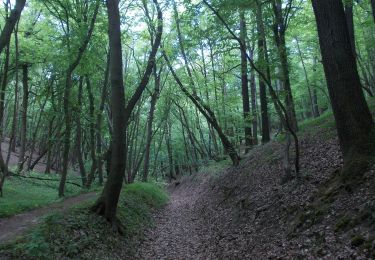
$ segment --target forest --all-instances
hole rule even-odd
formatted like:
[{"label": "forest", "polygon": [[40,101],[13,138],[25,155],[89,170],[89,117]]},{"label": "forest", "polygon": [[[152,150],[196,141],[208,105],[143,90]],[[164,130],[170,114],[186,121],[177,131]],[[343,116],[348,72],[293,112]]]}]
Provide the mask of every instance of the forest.
[{"label": "forest", "polygon": [[330,259],[374,259],[375,252],[375,0],[42,0],[2,0],[0,9],[0,259]]}]

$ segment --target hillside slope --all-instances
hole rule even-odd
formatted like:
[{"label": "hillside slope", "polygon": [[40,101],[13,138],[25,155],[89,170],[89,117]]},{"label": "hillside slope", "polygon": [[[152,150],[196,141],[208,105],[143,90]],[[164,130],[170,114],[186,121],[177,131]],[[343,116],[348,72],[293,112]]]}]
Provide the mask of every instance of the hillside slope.
[{"label": "hillside slope", "polygon": [[[323,192],[326,183],[339,173],[342,162],[337,139],[335,134],[332,116],[328,115],[304,125],[300,135],[301,149],[301,166],[303,177],[300,182],[295,180],[281,185],[283,144],[276,141],[261,147],[254,148],[237,169],[230,167],[216,175],[199,174],[182,179],[180,184],[173,191],[173,195],[190,201],[181,208],[184,219],[194,223],[194,229],[190,224],[182,228],[176,227],[184,238],[176,238],[170,231],[163,239],[155,238],[155,232],[146,233],[146,241],[140,249],[140,259],[151,259],[153,254],[163,252],[159,257],[193,259],[221,259],[306,258],[342,258],[346,259],[351,258],[363,259],[375,257],[375,167],[365,174],[362,182],[350,189],[340,189],[327,195]],[[188,240],[194,242],[194,255],[183,255],[190,250],[178,244]],[[179,223],[178,219],[166,224],[164,214],[163,225],[167,226],[173,222]]]}]

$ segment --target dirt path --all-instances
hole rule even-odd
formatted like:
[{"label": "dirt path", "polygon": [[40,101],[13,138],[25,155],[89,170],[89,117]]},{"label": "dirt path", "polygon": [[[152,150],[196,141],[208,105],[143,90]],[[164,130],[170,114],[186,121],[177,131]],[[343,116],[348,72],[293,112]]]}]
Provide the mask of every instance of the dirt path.
[{"label": "dirt path", "polygon": [[96,192],[92,192],[68,198],[61,202],[54,203],[41,208],[26,212],[7,218],[0,219],[0,243],[4,243],[10,241],[18,236],[22,235],[25,230],[39,223],[41,219],[41,217],[54,212],[60,212],[70,208],[78,203],[83,202],[96,197]]},{"label": "dirt path", "polygon": [[205,251],[204,240],[202,236],[202,226],[200,223],[199,213],[195,211],[194,204],[199,196],[198,192],[195,191],[191,192],[172,192],[169,204],[155,215],[154,219],[155,223],[154,227],[146,231],[144,240],[140,246],[137,253],[136,258],[139,259],[207,259],[210,258],[204,253]]}]

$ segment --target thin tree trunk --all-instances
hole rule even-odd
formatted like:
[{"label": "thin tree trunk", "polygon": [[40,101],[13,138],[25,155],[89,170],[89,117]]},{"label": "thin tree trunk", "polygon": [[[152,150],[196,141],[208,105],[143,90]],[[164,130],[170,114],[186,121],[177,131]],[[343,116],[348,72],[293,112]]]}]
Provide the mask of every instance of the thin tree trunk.
[{"label": "thin tree trunk", "polygon": [[283,89],[286,95],[285,102],[288,114],[292,127],[294,131],[298,131],[298,127],[296,115],[294,102],[291,88],[289,67],[285,36],[286,30],[286,22],[283,16],[282,4],[282,0],[273,0],[273,10],[275,17],[275,23],[273,27],[274,36],[276,44],[281,65],[280,64],[281,74],[281,79],[283,83]]},{"label": "thin tree trunk", "polygon": [[68,171],[69,159],[70,148],[71,126],[71,120],[72,114],[70,106],[70,96],[72,84],[72,75],[74,71],[79,64],[86,49],[91,38],[93,31],[100,4],[100,0],[97,0],[95,4],[95,9],[88,30],[87,34],[80,47],[77,56],[74,60],[69,66],[67,70],[65,78],[64,101],[63,107],[64,111],[65,121],[65,134],[64,139],[63,162],[63,167],[61,175],[61,179],[59,187],[59,195],[60,197],[64,196],[65,186]]},{"label": "thin tree trunk", "polygon": [[304,72],[306,83],[307,88],[309,96],[309,99],[311,107],[311,112],[314,118],[320,116],[316,114],[316,110],[314,108],[314,103],[312,94],[311,87],[308,76],[305,64],[300,46],[298,38],[295,38],[299,55],[300,57],[301,62]]},{"label": "thin tree trunk", "polygon": [[[75,117],[76,125],[76,138],[75,142],[76,142],[75,146],[76,146],[77,159],[79,167],[79,170],[83,188],[87,183],[87,177],[86,171],[83,160],[82,147],[82,136],[81,115],[81,107],[82,106],[78,105]],[[78,92],[77,103],[79,104],[83,104],[82,98],[83,94],[83,77],[79,78]]]},{"label": "thin tree trunk", "polygon": [[105,102],[107,98],[108,94],[109,69],[110,61],[110,55],[108,52],[107,59],[107,63],[105,71],[104,80],[104,82],[102,88],[101,99],[97,116],[97,120],[96,125],[97,129],[96,138],[97,160],[98,175],[99,181],[99,185],[103,185],[103,158],[104,156],[102,150],[102,140],[101,136],[102,132],[102,127],[103,117]]},{"label": "thin tree trunk", "polygon": [[90,80],[88,76],[86,76],[86,85],[88,94],[89,102],[89,115],[90,119],[89,126],[89,142],[91,159],[92,163],[91,167],[90,172],[87,179],[86,188],[90,188],[91,185],[95,177],[95,173],[97,168],[97,158],[96,154],[95,137],[95,116],[94,118],[95,113],[94,98],[92,91],[92,88]]},{"label": "thin tree trunk", "polygon": [[156,70],[156,66],[155,65],[153,75],[154,73],[154,80],[155,88],[153,93],[151,97],[150,109],[149,112],[147,124],[147,137],[145,154],[144,161],[144,165],[143,172],[142,181],[147,182],[148,178],[149,165],[150,157],[150,151],[152,139],[152,129],[156,104],[159,95],[160,89],[160,75],[158,75]]},{"label": "thin tree trunk", "polygon": [[252,145],[253,145],[252,140],[251,119],[250,121],[251,116],[250,111],[249,88],[248,84],[247,63],[246,52],[247,48],[246,47],[246,26],[245,15],[244,11],[240,11],[240,37],[242,44],[246,48],[240,48],[241,54],[241,84],[242,94],[243,116],[244,120],[245,140],[245,153],[249,152]]},{"label": "thin tree trunk", "polygon": [[25,160],[26,143],[27,127],[27,122],[28,100],[29,93],[28,80],[28,64],[23,64],[22,67],[22,71],[23,79],[22,77],[23,85],[23,96],[22,101],[21,122],[20,139],[21,143],[19,156],[18,165],[18,172],[22,171]]},{"label": "thin tree trunk", "polygon": [[[258,4],[257,3],[256,20],[257,18],[258,42],[258,57],[260,68],[264,73],[266,70],[265,68],[269,66],[268,64],[268,60],[266,60],[266,42],[265,31],[263,21],[262,5]],[[259,90],[260,100],[261,112],[262,134],[262,145],[270,141],[270,129],[269,125],[268,106],[266,87],[264,80],[259,76]]]},{"label": "thin tree trunk", "polygon": [[163,50],[163,56],[167,63],[168,67],[172,74],[176,82],[185,95],[189,98],[198,109],[203,115],[210,123],[217,132],[220,139],[221,139],[223,146],[225,150],[229,155],[232,161],[233,165],[237,166],[239,164],[240,158],[237,153],[234,147],[230,141],[224,133],[217,121],[214,112],[207,106],[206,106],[198,96],[190,94],[184,86],[179,78],[175,72],[167,56]]},{"label": "thin tree trunk", "polygon": [[[251,71],[250,80],[251,99],[252,123],[252,128],[253,134],[252,132],[253,138],[253,145],[258,145],[258,127],[257,110],[258,112],[257,103],[257,93],[255,75],[255,71],[253,70]],[[253,47],[250,51],[250,54],[252,58],[253,56],[254,49]]]}]

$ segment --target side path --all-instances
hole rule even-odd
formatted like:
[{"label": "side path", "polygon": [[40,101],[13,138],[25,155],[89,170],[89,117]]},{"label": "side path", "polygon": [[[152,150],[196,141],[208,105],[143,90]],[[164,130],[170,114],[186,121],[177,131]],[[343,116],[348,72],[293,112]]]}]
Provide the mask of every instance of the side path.
[{"label": "side path", "polygon": [[25,230],[39,223],[42,216],[55,212],[60,212],[68,209],[77,204],[88,200],[97,197],[97,192],[91,192],[68,198],[61,202],[57,202],[40,208],[22,213],[11,217],[0,219],[0,243],[4,243],[10,241],[18,236],[22,235]]}]

